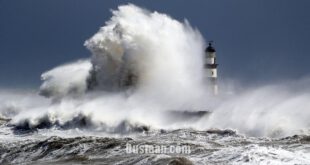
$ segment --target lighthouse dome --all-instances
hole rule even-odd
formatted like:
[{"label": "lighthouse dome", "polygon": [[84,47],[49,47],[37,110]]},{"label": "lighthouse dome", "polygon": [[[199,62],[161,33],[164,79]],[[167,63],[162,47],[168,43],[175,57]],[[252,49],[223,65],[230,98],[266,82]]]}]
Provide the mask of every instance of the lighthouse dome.
[{"label": "lighthouse dome", "polygon": [[214,48],[215,47],[213,47],[211,42],[209,42],[209,46],[206,48],[205,52],[216,52]]}]

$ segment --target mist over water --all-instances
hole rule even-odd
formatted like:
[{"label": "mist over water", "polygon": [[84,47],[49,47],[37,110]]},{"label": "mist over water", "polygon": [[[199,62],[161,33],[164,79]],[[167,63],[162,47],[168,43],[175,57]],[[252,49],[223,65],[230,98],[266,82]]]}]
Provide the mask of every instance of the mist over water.
[{"label": "mist over water", "polygon": [[309,79],[305,78],[297,81],[263,85],[257,87],[253,87],[249,89],[241,89],[240,86],[238,91],[234,91],[230,96],[222,98],[220,104],[214,109],[214,113],[206,120],[202,119],[200,125],[203,127],[207,125],[207,127],[226,128],[236,129],[241,133],[252,136],[280,137],[298,134],[309,134],[309,129],[310,123],[309,119],[310,113],[309,108],[310,108]]},{"label": "mist over water", "polygon": [[[299,134],[308,134],[310,111],[309,79],[297,80],[293,83],[288,83],[264,85],[250,89],[243,89],[237,86],[232,87],[240,90],[230,90],[225,85],[220,86],[220,96],[214,97],[209,94],[203,68],[203,61],[205,42],[198,30],[191,27],[188,21],[180,22],[167,15],[155,12],[151,12],[133,5],[129,4],[112,11],[113,16],[97,33],[85,42],[85,46],[92,52],[92,56],[88,59],[81,60],[59,66],[42,74],[43,83],[38,93],[32,92],[3,90],[0,94],[0,111],[3,118],[11,118],[10,124],[22,127],[34,128],[59,126],[65,128],[78,128],[82,125],[91,130],[115,133],[125,133],[130,132],[140,126],[146,126],[152,129],[172,129],[191,128],[199,130],[205,130],[213,128],[226,129],[228,128],[249,136],[262,136],[275,137]],[[174,115],[168,114],[170,110],[177,111],[209,110],[213,113],[204,116],[197,120],[186,120],[179,122]],[[138,75],[137,86],[127,89],[119,88],[119,81],[127,68]],[[90,89],[88,82],[93,75],[96,80],[96,85]]]}]

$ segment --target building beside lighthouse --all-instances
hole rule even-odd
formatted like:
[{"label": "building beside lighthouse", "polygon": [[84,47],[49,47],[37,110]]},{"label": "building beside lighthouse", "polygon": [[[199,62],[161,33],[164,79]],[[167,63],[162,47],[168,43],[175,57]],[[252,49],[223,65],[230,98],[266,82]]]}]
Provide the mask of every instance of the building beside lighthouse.
[{"label": "building beside lighthouse", "polygon": [[219,94],[218,93],[217,75],[217,68],[218,64],[216,62],[216,51],[214,47],[212,45],[212,41],[210,41],[207,48],[205,50],[205,59],[204,68],[206,72],[206,75],[209,82],[210,91],[215,95]]}]

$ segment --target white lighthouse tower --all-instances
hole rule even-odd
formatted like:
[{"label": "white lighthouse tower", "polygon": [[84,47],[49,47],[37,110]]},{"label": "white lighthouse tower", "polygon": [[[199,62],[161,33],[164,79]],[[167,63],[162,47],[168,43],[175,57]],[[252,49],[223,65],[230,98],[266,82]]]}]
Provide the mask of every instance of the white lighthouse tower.
[{"label": "white lighthouse tower", "polygon": [[217,68],[218,64],[216,64],[216,52],[213,46],[212,45],[212,41],[209,41],[209,44],[205,51],[205,63],[204,68],[205,68],[208,81],[209,81],[210,89],[212,91],[214,95],[217,95],[218,93],[217,74]]}]

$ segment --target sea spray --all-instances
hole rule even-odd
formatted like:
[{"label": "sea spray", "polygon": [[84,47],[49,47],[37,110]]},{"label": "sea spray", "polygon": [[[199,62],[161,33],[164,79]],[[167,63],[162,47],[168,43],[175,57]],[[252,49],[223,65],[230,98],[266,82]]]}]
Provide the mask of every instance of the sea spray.
[{"label": "sea spray", "polygon": [[57,99],[71,95],[81,95],[86,91],[87,87],[87,81],[85,81],[89,76],[89,75],[91,68],[91,64],[89,60],[78,60],[78,61],[62,65],[55,68],[46,72],[41,75],[41,79],[43,83],[40,88],[40,95],[47,97],[51,97]]},{"label": "sea spray", "polygon": [[187,21],[183,23],[177,21],[166,15],[155,12],[151,12],[133,5],[128,5],[124,6],[120,6],[118,10],[114,10],[112,18],[95,35],[85,42],[85,46],[93,53],[92,62],[96,75],[96,79],[98,87],[108,90],[114,89],[118,87],[125,70],[129,70],[135,73],[138,77],[137,86],[139,93],[149,92],[153,94],[159,94],[161,98],[166,96],[171,99],[179,101],[176,96],[180,96],[188,93],[195,95],[200,92],[202,86],[203,68],[204,41],[199,32],[191,27]]},{"label": "sea spray", "polygon": [[[43,83],[40,88],[40,94],[52,98],[53,102],[42,106],[29,108],[26,112],[20,113],[12,119],[11,123],[22,128],[28,128],[49,127],[54,125],[62,126],[76,119],[86,120],[93,126],[116,127],[125,122],[142,124],[156,128],[166,128],[173,120],[162,112],[169,110],[203,110],[206,100],[203,82],[203,67],[204,41],[198,30],[191,27],[188,21],[180,22],[167,15],[156,12],[151,12],[131,4],[119,7],[112,12],[113,16],[96,34],[86,41],[85,45],[92,53],[90,60],[82,60],[57,67],[42,74]],[[130,92],[120,86],[120,82],[127,69],[137,74],[137,80],[134,89]]]},{"label": "sea spray", "polygon": [[285,82],[273,84],[262,85],[258,87],[254,87],[247,89],[243,89],[239,86],[234,88],[240,88],[232,93],[228,91],[229,95],[225,96],[218,106],[213,109],[213,113],[207,118],[202,118],[196,126],[200,129],[215,128],[225,129],[230,128],[236,130],[241,133],[251,136],[282,137],[297,134],[308,134],[310,123],[309,119],[310,115],[310,90],[308,86],[310,78],[304,78],[291,82]]}]

